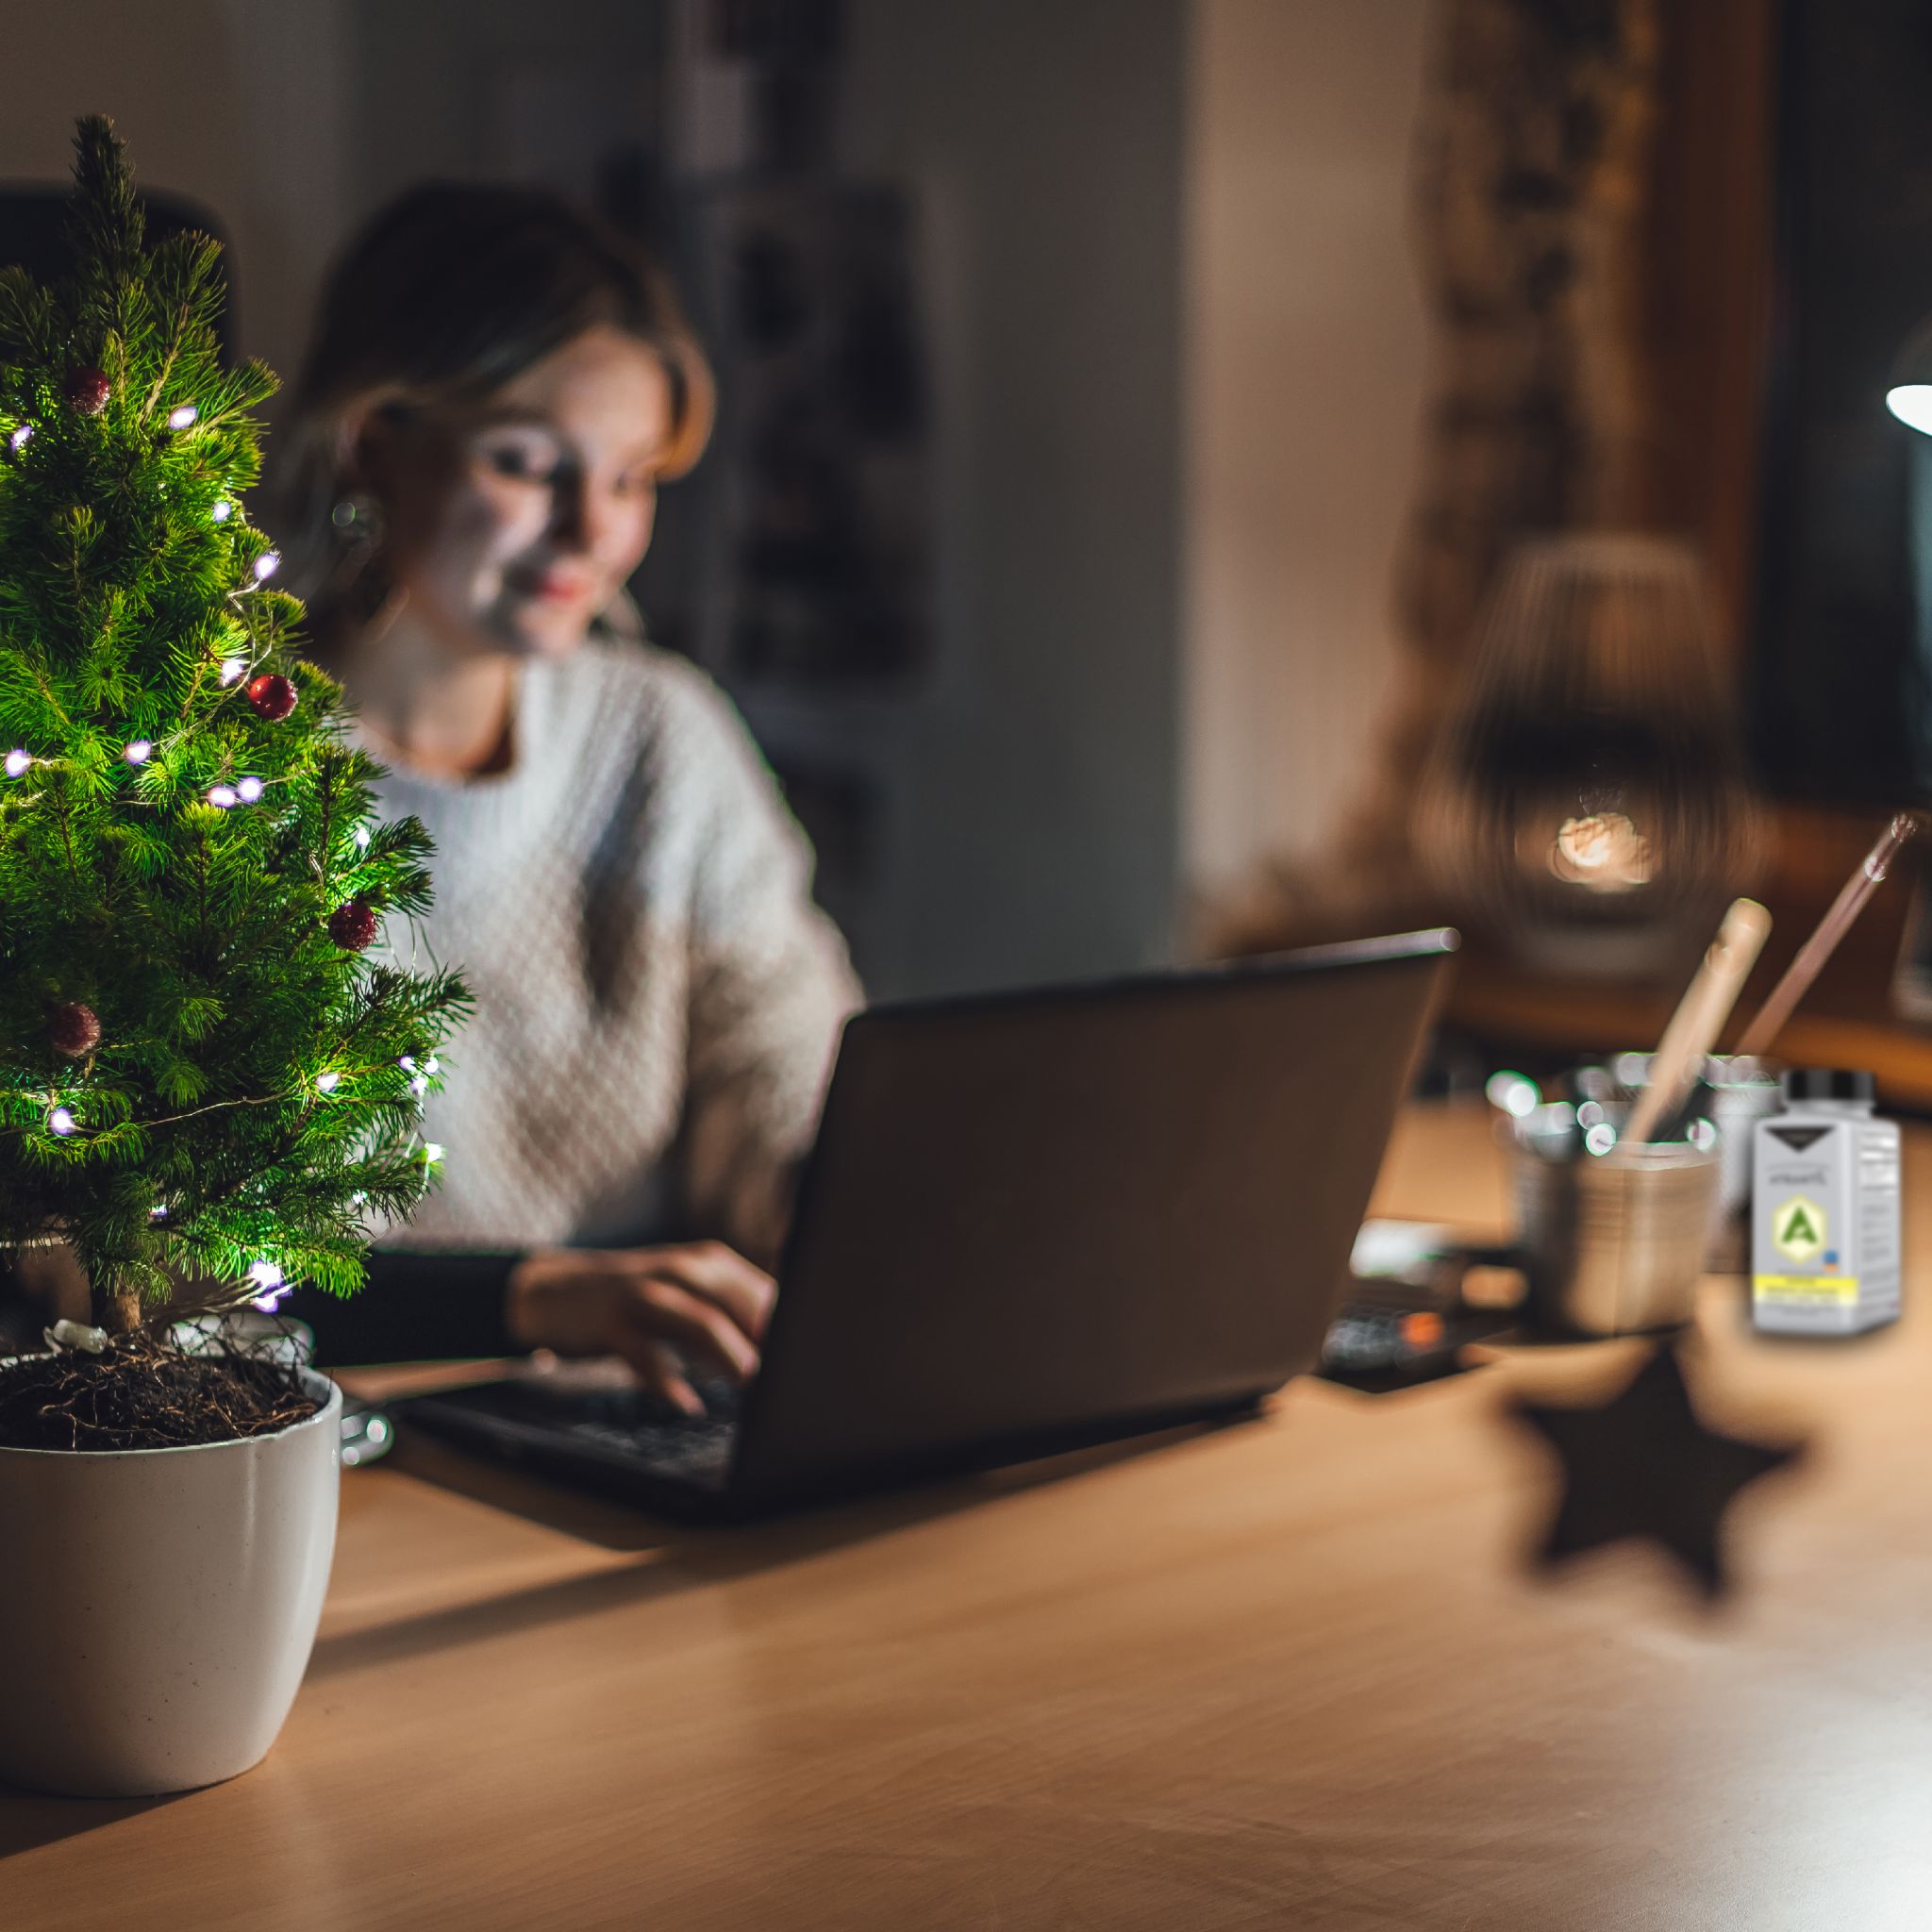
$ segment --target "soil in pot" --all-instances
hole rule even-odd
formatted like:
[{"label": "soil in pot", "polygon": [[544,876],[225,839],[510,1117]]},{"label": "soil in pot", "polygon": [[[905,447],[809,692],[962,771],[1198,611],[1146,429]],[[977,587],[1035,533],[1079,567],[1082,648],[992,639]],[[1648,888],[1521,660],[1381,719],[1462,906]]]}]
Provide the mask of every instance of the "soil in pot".
[{"label": "soil in pot", "polygon": [[192,1355],[150,1335],[114,1337],[100,1355],[75,1350],[18,1358],[0,1367],[0,1447],[47,1450],[129,1451],[210,1444],[281,1431],[315,1415],[319,1404],[287,1362],[251,1354]]}]

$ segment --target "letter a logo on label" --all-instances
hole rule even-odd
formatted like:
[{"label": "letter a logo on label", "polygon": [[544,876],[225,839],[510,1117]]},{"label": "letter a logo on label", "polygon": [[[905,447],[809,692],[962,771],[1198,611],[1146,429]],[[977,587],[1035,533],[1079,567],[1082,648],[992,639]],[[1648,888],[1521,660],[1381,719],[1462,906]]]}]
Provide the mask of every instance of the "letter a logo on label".
[{"label": "letter a logo on label", "polygon": [[1822,1252],[1825,1244],[1825,1214],[1818,1204],[1803,1196],[1793,1196],[1774,1209],[1772,1231],[1774,1242],[1780,1251],[1794,1261],[1808,1261]]}]

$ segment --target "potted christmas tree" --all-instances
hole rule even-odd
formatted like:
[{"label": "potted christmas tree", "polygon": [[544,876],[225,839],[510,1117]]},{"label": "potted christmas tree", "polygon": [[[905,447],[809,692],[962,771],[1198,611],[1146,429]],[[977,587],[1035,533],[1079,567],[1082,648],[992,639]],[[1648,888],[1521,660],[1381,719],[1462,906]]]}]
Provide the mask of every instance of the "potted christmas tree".
[{"label": "potted christmas tree", "polygon": [[275,388],[263,366],[224,367],[215,331],[222,293],[216,243],[191,234],[148,246],[124,153],[108,122],[79,125],[71,275],[55,287],[0,271],[0,1250],[65,1242],[87,1274],[92,1320],[51,1329],[49,1352],[0,1363],[0,1641],[10,1680],[0,1708],[0,1780],[75,1792],[149,1792],[207,1783],[248,1768],[273,1742],[308,1663],[333,1548],[341,1397],[325,1379],[275,1356],[175,1344],[182,1313],[268,1305],[300,1279],[341,1293],[359,1286],[368,1224],[407,1215],[433,1180],[441,1151],[420,1140],[421,1100],[467,995],[449,973],[406,971],[378,933],[428,902],[427,841],[419,824],[372,819],[374,764],[343,738],[338,688],[291,651],[299,606],[273,584],[276,556],[241,504],[259,467],[256,408]]}]

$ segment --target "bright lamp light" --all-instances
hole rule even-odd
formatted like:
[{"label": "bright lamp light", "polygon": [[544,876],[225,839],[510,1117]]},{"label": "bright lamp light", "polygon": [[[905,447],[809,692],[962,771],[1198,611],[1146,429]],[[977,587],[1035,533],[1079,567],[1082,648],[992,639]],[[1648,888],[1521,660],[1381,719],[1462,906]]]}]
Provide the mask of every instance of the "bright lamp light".
[{"label": "bright lamp light", "polygon": [[1886,393],[1887,408],[1899,420],[1919,432],[1932,435],[1932,320],[1919,325],[1901,349],[1892,375],[1892,385]]},{"label": "bright lamp light", "polygon": [[1885,398],[1888,409],[1908,427],[1932,436],[1932,383],[1914,383],[1895,386],[1888,391]]}]

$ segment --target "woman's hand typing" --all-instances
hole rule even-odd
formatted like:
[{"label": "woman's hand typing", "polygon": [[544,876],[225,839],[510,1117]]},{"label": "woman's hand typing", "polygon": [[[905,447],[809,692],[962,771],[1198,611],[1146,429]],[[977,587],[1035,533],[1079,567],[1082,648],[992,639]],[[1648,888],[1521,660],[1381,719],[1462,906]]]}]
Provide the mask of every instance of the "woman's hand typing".
[{"label": "woman's hand typing", "polygon": [[647,1389],[691,1415],[703,1413],[703,1403],[684,1372],[687,1359],[745,1383],[755,1374],[776,1289],[771,1276],[721,1241],[697,1242],[631,1250],[557,1249],[535,1252],[517,1264],[508,1280],[506,1313],[510,1334],[525,1349],[546,1348],[567,1357],[615,1354],[627,1360]]}]

